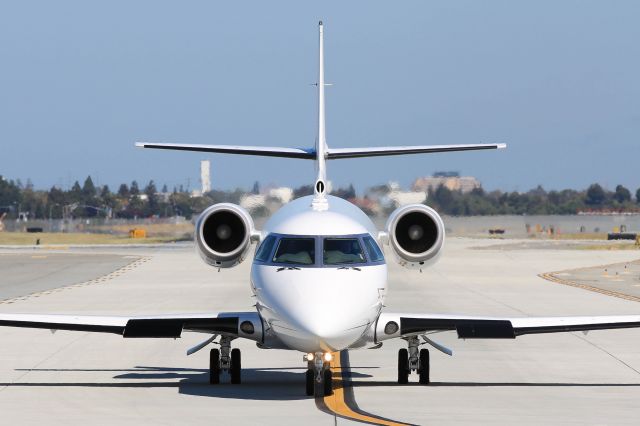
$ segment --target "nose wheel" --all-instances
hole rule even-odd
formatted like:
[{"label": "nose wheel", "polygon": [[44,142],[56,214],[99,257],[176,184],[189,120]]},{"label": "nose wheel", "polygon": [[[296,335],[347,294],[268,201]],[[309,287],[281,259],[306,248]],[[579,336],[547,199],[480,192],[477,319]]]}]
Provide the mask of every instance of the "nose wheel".
[{"label": "nose wheel", "polygon": [[307,396],[330,396],[333,392],[333,376],[329,362],[323,362],[322,353],[312,354],[314,358],[310,361],[311,355],[305,356],[308,363],[308,367],[305,376],[305,392]]},{"label": "nose wheel", "polygon": [[307,369],[305,376],[306,378],[306,395],[309,396],[313,396],[315,392],[315,377],[314,370],[311,368]]},{"label": "nose wheel", "polygon": [[333,392],[333,388],[332,371],[328,367],[324,370],[323,375],[323,394],[324,396],[328,396],[332,394]]}]

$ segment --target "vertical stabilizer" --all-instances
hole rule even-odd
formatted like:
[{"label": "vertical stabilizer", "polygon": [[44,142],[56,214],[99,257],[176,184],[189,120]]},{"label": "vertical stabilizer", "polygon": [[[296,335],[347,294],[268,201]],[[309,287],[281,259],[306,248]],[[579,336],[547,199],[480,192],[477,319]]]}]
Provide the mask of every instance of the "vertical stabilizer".
[{"label": "vertical stabilizer", "polygon": [[323,202],[326,203],[325,194],[327,189],[326,174],[326,154],[327,148],[325,130],[325,90],[324,67],[324,52],[323,29],[323,24],[321,20],[319,23],[319,64],[317,88],[318,88],[318,131],[316,143],[316,157],[317,178],[315,184],[315,197],[314,204]]}]

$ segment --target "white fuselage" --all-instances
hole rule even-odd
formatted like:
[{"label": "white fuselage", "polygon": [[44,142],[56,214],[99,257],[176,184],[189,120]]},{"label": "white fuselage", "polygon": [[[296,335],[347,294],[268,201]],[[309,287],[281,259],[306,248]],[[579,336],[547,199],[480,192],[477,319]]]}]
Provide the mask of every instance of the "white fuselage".
[{"label": "white fuselage", "polygon": [[262,242],[270,235],[286,238],[306,237],[314,239],[316,249],[313,264],[295,264],[272,262],[278,249],[274,247],[266,262],[254,260],[251,271],[251,287],[257,299],[257,308],[264,321],[266,336],[279,341],[288,348],[305,352],[336,351],[362,344],[366,334],[376,322],[382,308],[387,284],[387,267],[384,259],[373,261],[365,246],[366,261],[358,263],[331,263],[323,251],[323,245],[326,238],[358,238],[362,245],[365,238],[370,237],[377,241],[377,232],[371,220],[356,206],[337,197],[326,196],[328,204],[320,209],[313,205],[313,196],[299,198],[280,209],[265,225],[262,235]]}]

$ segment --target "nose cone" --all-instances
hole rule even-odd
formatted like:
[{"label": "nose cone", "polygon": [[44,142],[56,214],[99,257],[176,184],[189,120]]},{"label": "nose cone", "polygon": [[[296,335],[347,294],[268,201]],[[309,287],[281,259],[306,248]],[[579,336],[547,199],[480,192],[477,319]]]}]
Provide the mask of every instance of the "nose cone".
[{"label": "nose cone", "polygon": [[253,275],[255,279],[260,280],[261,290],[256,293],[258,297],[269,309],[265,310],[265,314],[272,317],[271,325],[285,343],[295,349],[309,352],[318,350],[333,351],[345,349],[357,341],[375,319],[381,307],[382,302],[380,288],[384,288],[386,280],[386,267],[382,266],[384,270],[379,267],[364,267],[359,271],[351,269],[323,268],[305,268],[298,270],[283,270],[277,273],[275,269],[263,270]]},{"label": "nose cone", "polygon": [[290,299],[281,303],[283,319],[299,332],[301,336],[315,347],[319,347],[323,350],[339,350],[348,346],[359,337],[370,323],[375,300],[364,302],[365,298],[357,299],[342,297],[338,295],[333,296],[334,292],[317,291],[307,296],[302,300],[294,301]]}]

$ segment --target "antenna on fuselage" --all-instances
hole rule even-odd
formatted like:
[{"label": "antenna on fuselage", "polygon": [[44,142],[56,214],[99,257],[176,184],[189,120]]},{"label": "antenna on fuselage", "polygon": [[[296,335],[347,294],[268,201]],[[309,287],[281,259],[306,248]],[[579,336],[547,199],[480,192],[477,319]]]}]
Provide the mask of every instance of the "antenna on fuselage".
[{"label": "antenna on fuselage", "polygon": [[316,160],[317,178],[314,187],[314,199],[312,204],[315,210],[323,210],[327,208],[328,204],[325,195],[327,190],[326,177],[326,153],[327,149],[325,127],[325,90],[324,65],[323,22],[319,21],[319,64],[317,88],[318,88],[318,133],[316,141]]}]

